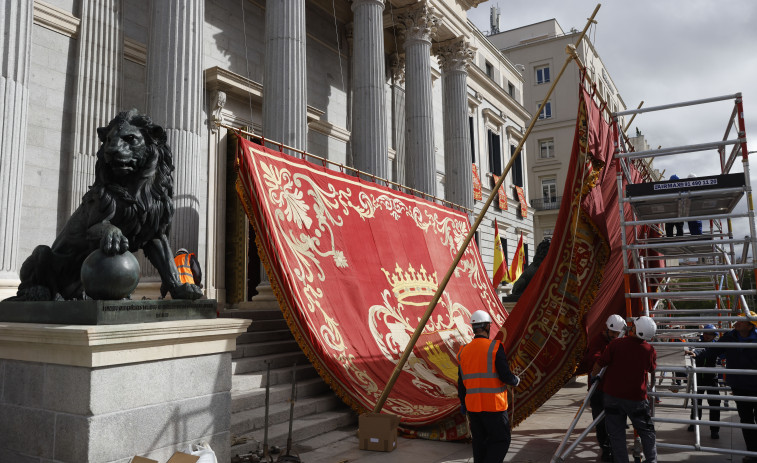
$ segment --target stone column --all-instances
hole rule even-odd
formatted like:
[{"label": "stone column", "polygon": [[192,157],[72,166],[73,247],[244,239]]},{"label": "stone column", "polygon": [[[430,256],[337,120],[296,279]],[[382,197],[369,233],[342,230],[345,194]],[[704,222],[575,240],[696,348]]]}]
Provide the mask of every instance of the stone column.
[{"label": "stone column", "polygon": [[73,213],[80,203],[81,199],[95,179],[94,169],[99,142],[96,129],[106,125],[116,114],[120,106],[119,92],[122,75],[122,58],[123,36],[121,20],[121,0],[94,0],[82,2],[81,23],[79,30],[77,66],[78,66],[78,79],[75,101],[76,107],[75,120],[74,147],[69,198],[69,213]]},{"label": "stone column", "polygon": [[405,161],[406,157],[405,150],[405,139],[406,134],[405,121],[405,93],[404,89],[401,85],[404,81],[404,58],[395,53],[390,58],[390,67],[392,78],[391,92],[392,102],[392,127],[391,131],[395,156],[392,166],[392,180],[401,185],[406,185],[405,172]]},{"label": "stone column", "polygon": [[307,150],[307,96],[305,0],[277,0],[267,2],[265,12],[265,63],[263,95],[263,136],[267,139],[285,144],[301,150]]},{"label": "stone column", "polygon": [[19,237],[24,171],[29,95],[29,80],[32,44],[31,37],[33,22],[33,1],[2,0],[0,10],[0,50],[4,50],[0,57],[0,146],[0,203],[0,299],[13,295],[19,282],[18,278],[19,262]]},{"label": "stone column", "polygon": [[[265,66],[263,86],[263,137],[305,151],[307,150],[307,85],[306,52],[306,15],[305,0],[275,0],[266,3],[265,18]],[[269,280],[261,264],[261,281],[257,288],[258,293],[253,300],[275,302],[275,298],[271,289]],[[255,252],[254,244],[250,243],[250,252]],[[268,143],[268,147],[277,148],[274,144]]]},{"label": "stone column", "polygon": [[406,142],[406,181],[408,186],[432,195],[436,193],[436,176],[434,143],[431,67],[430,58],[431,42],[440,21],[435,14],[435,10],[424,2],[400,12],[397,16],[397,26],[404,39],[405,62],[406,118],[407,137]]},{"label": "stone column", "polygon": [[474,55],[474,51],[464,39],[458,38],[443,43],[436,47],[442,73],[444,141],[445,183],[445,199],[473,210],[472,174],[471,169],[472,162],[468,114],[467,91],[467,69]]},{"label": "stone column", "polygon": [[152,2],[152,11],[147,63],[148,113],[155,123],[162,125],[166,129],[169,144],[172,149],[175,167],[174,204],[176,209],[171,230],[170,242],[174,250],[182,247],[197,253],[204,269],[205,244],[207,161],[200,151],[202,121],[205,110],[202,104],[203,89],[202,58],[204,11],[204,0],[163,0]]},{"label": "stone column", "polygon": [[384,8],[384,0],[352,0],[352,10],[354,15],[352,73],[353,107],[352,149],[355,168],[382,178],[387,178],[387,147],[385,81],[385,64],[382,17]]}]

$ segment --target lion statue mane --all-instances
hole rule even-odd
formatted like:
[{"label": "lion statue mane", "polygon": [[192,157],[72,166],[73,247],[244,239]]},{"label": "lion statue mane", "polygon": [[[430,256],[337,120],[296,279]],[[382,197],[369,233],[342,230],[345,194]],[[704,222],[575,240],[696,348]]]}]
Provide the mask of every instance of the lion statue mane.
[{"label": "lion statue mane", "polygon": [[97,129],[101,145],[97,153],[94,182],[51,246],[38,245],[20,268],[21,281],[16,295],[10,300],[31,300],[80,299],[85,296],[80,276],[82,264],[89,255],[98,248],[107,255],[122,254],[127,251],[135,252],[141,248],[159,273],[162,281],[174,299],[196,299],[202,296],[201,288],[189,283],[181,283],[168,239],[174,212],[173,198],[173,161],[165,130],[147,116],[134,109],[118,114],[108,125]]}]

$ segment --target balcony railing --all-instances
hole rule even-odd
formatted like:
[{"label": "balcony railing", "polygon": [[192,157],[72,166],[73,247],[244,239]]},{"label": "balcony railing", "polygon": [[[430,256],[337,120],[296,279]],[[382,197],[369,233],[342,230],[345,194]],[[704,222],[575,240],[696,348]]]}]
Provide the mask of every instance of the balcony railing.
[{"label": "balcony railing", "polygon": [[562,196],[558,196],[556,197],[531,199],[531,204],[534,209],[538,211],[545,210],[554,210],[559,209],[562,198]]}]

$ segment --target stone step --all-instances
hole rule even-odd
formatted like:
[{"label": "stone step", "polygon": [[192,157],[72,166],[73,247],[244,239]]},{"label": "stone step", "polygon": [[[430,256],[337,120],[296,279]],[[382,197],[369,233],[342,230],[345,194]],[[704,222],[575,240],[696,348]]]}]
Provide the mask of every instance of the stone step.
[{"label": "stone step", "polygon": [[248,333],[265,332],[273,331],[288,330],[288,326],[283,318],[277,319],[267,319],[257,320],[253,319],[247,330]]},{"label": "stone step", "polygon": [[282,319],[283,317],[282,313],[278,306],[273,307],[266,307],[230,310],[227,310],[220,312],[219,317],[224,318],[237,318],[250,319],[254,321],[263,320]]},{"label": "stone step", "polygon": [[[232,401],[231,410],[233,414],[242,411],[262,407],[265,405],[265,387],[260,387],[250,390],[238,390],[232,392]],[[307,398],[325,394],[331,390],[326,383],[319,377],[315,377],[297,381],[297,389],[296,394],[297,398]],[[291,383],[283,383],[270,386],[269,397],[269,403],[287,402],[291,396]]]},{"label": "stone step", "polygon": [[294,339],[294,338],[289,328],[281,330],[274,330],[266,332],[246,332],[237,337],[237,345],[280,340],[285,340]]},{"label": "stone step", "polygon": [[[266,371],[253,371],[245,373],[232,374],[232,394],[239,392],[251,392],[258,388],[264,388],[266,383]],[[291,366],[280,368],[272,368],[270,373],[270,386],[281,384],[291,384],[292,374],[292,370]],[[296,377],[298,383],[305,380],[319,377],[314,367],[308,362],[298,362]]]},{"label": "stone step", "polygon": [[356,423],[317,435],[313,437],[296,443],[293,447],[297,452],[303,462],[309,462],[318,457],[316,452],[320,449],[338,442],[343,443],[347,442],[354,444],[353,448],[358,448],[359,444],[357,437],[358,427]]},{"label": "stone step", "polygon": [[[303,419],[309,415],[321,413],[339,408],[344,404],[333,394],[325,394],[313,397],[299,398],[295,401],[294,416],[295,420]],[[265,405],[257,408],[241,411],[233,414],[231,420],[231,433],[235,435],[242,435],[256,430],[261,429],[265,426]],[[268,417],[270,426],[289,421],[290,405],[289,400],[270,404]]]},{"label": "stone step", "polygon": [[265,372],[267,369],[267,361],[272,369],[288,367],[291,369],[293,364],[302,365],[309,364],[308,359],[301,350],[294,351],[282,352],[253,357],[236,358],[232,360],[232,374],[241,374],[251,372]]},{"label": "stone step", "polygon": [[[342,408],[302,417],[294,420],[292,436],[293,444],[293,454],[296,454],[298,443],[337,429],[357,425],[357,417],[356,413],[344,405]],[[246,442],[232,445],[230,455],[244,455],[262,447],[264,436],[264,429],[260,429],[240,436],[234,436],[233,441],[247,440]],[[269,425],[268,434],[268,447],[277,446],[285,452],[289,425],[288,421],[274,425]],[[273,456],[275,461],[278,456]]]},{"label": "stone step", "polygon": [[287,352],[301,352],[300,348],[295,340],[292,338],[287,340],[282,340],[263,342],[257,342],[246,344],[237,344],[237,348],[232,354],[232,358],[237,359],[244,357],[249,357],[247,358]]}]

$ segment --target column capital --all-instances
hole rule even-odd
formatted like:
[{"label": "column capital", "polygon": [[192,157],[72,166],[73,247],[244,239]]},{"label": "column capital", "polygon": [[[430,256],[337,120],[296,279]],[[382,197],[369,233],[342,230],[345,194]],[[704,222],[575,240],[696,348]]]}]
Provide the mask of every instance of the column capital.
[{"label": "column capital", "polygon": [[423,2],[395,12],[395,23],[401,35],[406,42],[419,41],[431,42],[436,35],[437,29],[442,22],[435,8],[429,6],[427,2]]},{"label": "column capital", "polygon": [[472,61],[475,54],[476,49],[469,44],[463,37],[457,37],[434,45],[433,52],[438,56],[440,68],[444,72],[451,72],[453,71],[466,72]]}]

